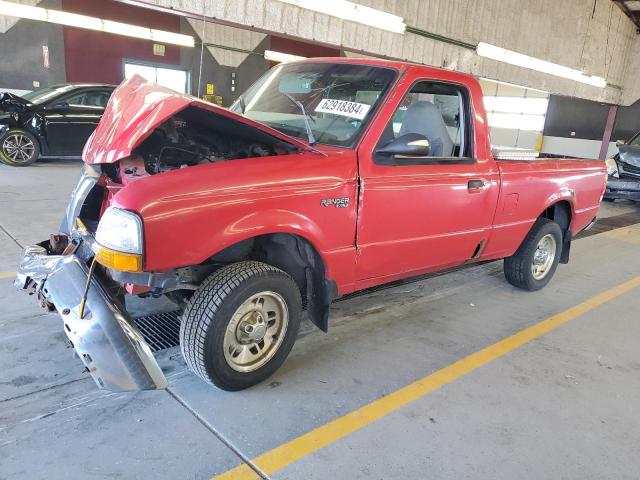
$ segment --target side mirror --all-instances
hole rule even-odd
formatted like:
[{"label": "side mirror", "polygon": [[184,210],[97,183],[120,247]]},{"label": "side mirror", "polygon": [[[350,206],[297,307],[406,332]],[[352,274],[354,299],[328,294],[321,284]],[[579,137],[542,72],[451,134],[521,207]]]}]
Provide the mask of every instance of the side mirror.
[{"label": "side mirror", "polygon": [[616,146],[620,146],[625,145],[625,141],[623,140],[617,140],[616,142]]},{"label": "side mirror", "polygon": [[375,151],[376,154],[394,157],[417,157],[421,158],[430,156],[431,152],[431,146],[429,140],[423,135],[415,133],[410,133],[401,136]]}]

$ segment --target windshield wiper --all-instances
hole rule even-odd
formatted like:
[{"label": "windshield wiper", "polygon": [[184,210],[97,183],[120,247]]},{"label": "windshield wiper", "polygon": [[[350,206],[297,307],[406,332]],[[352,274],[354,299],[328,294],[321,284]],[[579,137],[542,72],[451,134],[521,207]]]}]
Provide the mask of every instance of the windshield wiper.
[{"label": "windshield wiper", "polygon": [[305,107],[300,101],[296,100],[289,94],[282,92],[286,97],[300,109],[303,114],[305,127],[307,133],[309,145],[315,145],[316,141],[310,126],[309,119],[313,120],[306,111]]}]

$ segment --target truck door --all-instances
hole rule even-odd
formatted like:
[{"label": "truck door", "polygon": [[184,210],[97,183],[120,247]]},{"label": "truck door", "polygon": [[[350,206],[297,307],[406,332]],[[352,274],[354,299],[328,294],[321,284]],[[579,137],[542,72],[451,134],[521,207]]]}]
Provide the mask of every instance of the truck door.
[{"label": "truck door", "polygon": [[[363,145],[359,152],[361,184],[357,240],[358,252],[357,279],[365,286],[463,263],[480,254],[491,228],[498,195],[499,175],[493,158],[478,158],[470,92],[466,86],[438,81],[424,80],[413,83],[406,95],[396,94],[393,114],[378,137]],[[417,153],[402,148],[403,144]],[[483,128],[480,134],[488,136]],[[429,149],[425,155],[424,145]]]}]

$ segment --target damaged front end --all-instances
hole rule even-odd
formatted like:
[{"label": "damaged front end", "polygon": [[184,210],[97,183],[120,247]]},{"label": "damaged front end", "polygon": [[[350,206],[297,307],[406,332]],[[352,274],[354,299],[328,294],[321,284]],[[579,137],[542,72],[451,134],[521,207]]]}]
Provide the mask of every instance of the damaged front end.
[{"label": "damaged front end", "polygon": [[0,111],[7,112],[20,112],[24,110],[29,104],[29,102],[22,98],[16,95],[9,92],[2,92],[0,95]]},{"label": "damaged front end", "polygon": [[85,165],[80,179],[72,195],[58,232],[50,240],[25,249],[15,283],[16,287],[36,296],[40,304],[49,311],[55,310],[62,318],[65,332],[74,348],[99,387],[115,391],[166,388],[167,382],[148,345],[124,307],[123,294],[154,297],[164,294],[180,305],[216,265],[211,264],[186,266],[162,271],[145,271],[145,247],[143,219],[140,213],[116,206],[118,196],[134,183],[151,181],[151,177],[171,175],[171,171],[238,159],[283,155],[303,149],[314,149],[296,139],[227,110],[149,83],[138,76],[124,82],[114,93],[98,127],[87,142],[83,154]]},{"label": "damaged front end", "polygon": [[619,153],[613,158],[607,160],[607,170],[609,175],[606,190],[603,198],[609,200],[620,199],[625,199],[635,201],[640,201],[640,145],[635,144],[635,137],[630,144],[619,145]]},{"label": "damaged front end", "polygon": [[52,235],[51,240],[24,249],[15,281],[15,287],[36,296],[41,306],[50,311],[56,310],[62,318],[65,332],[74,349],[99,387],[114,391],[162,389],[166,387],[167,382],[148,345],[110,287],[110,281],[92,268],[95,239],[79,219],[82,207],[93,188],[97,185],[100,174],[99,168],[86,166],[70,201],[58,235]]}]

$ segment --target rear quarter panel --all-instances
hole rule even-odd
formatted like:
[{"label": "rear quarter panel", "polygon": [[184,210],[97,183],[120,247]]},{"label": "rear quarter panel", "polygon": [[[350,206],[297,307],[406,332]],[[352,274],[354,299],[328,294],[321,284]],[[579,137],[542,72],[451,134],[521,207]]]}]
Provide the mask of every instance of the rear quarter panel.
[{"label": "rear quarter panel", "polygon": [[487,259],[510,256],[515,252],[538,217],[549,207],[560,201],[565,201],[570,204],[572,217],[569,229],[575,235],[588,225],[597,214],[606,183],[606,169],[603,162],[587,160],[550,159],[538,160],[497,160],[501,176],[501,189],[495,216],[493,231],[483,255]]}]

